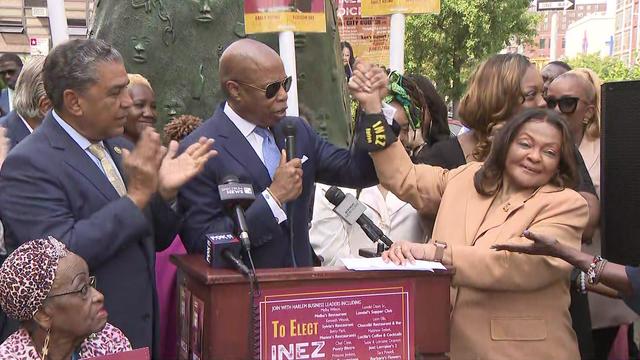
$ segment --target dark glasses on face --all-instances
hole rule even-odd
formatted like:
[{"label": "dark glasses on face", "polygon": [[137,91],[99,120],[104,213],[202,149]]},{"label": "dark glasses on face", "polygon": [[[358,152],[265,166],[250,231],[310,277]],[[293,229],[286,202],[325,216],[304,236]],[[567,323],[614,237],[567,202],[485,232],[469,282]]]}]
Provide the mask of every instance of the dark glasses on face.
[{"label": "dark glasses on face", "polygon": [[291,86],[292,82],[292,77],[288,75],[285,79],[278,81],[270,83],[264,88],[257,87],[257,86],[242,82],[236,80],[239,84],[247,86],[263,92],[264,92],[267,99],[270,99],[276,96],[279,91],[281,87],[287,92],[288,92]]},{"label": "dark glasses on face", "polygon": [[581,98],[569,96],[564,96],[559,98],[549,97],[545,97],[545,100],[549,109],[555,109],[557,106],[562,114],[571,114],[575,112],[577,108],[577,105]]}]

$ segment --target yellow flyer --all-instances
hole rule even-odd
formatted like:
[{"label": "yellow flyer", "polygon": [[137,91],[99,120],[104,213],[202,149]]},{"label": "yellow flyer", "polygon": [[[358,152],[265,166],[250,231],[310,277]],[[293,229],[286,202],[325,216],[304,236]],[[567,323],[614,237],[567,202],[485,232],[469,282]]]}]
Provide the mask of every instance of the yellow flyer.
[{"label": "yellow flyer", "polygon": [[244,7],[245,30],[247,34],[289,31],[302,32],[326,32],[326,19],[324,5],[324,0],[244,0]]},{"label": "yellow flyer", "polygon": [[361,0],[362,6],[362,16],[373,16],[394,14],[399,13],[408,14],[439,13],[440,9],[440,0]]}]

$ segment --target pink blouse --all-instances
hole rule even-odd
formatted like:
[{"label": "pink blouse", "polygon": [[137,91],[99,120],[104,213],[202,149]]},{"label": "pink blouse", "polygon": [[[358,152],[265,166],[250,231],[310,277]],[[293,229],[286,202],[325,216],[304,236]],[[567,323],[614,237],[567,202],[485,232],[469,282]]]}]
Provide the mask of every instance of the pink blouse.
[{"label": "pink blouse", "polygon": [[[102,331],[91,335],[80,345],[80,359],[84,359],[112,354],[131,350],[131,346],[129,341],[123,333],[117,328],[107,323]],[[41,360],[26,329],[21,328],[3,342],[0,346],[0,359],[7,360]]]}]

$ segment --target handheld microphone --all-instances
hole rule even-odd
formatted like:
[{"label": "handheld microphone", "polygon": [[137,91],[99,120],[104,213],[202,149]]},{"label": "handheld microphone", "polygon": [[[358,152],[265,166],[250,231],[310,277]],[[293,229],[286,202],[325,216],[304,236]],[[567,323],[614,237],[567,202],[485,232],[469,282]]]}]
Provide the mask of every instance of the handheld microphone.
[{"label": "handheld microphone", "polygon": [[234,175],[227,175],[222,180],[222,184],[218,185],[218,189],[221,201],[227,207],[233,209],[233,215],[237,225],[240,239],[245,250],[249,251],[250,247],[249,236],[249,231],[246,219],[244,213],[244,208],[248,207],[255,199],[252,185],[240,183],[238,177]]},{"label": "handheld microphone", "polygon": [[297,129],[294,123],[290,120],[285,123],[284,127],[283,132],[285,136],[285,146],[287,161],[289,161],[295,157],[296,151],[296,137]]},{"label": "handheld microphone", "polygon": [[251,272],[243,262],[239,260],[240,254],[240,241],[230,233],[213,233],[206,235],[207,241],[206,261],[212,268],[234,268],[246,275],[250,276]]},{"label": "handheld microphone", "polygon": [[[283,132],[285,136],[285,148],[287,160],[288,161],[292,160],[296,155],[296,137],[297,129],[295,125],[292,120],[287,120],[284,126]],[[287,216],[289,220],[290,224],[289,229],[290,245],[290,249],[292,260],[293,267],[297,267],[297,264],[295,256],[294,241],[294,231],[293,226],[294,222],[293,218],[294,216],[293,209],[292,211],[293,206],[288,207]]]},{"label": "handheld microphone", "polygon": [[364,213],[366,210],[366,206],[356,199],[353,195],[349,194],[345,195],[343,191],[336,187],[334,185],[326,191],[325,196],[326,199],[336,207],[332,210],[344,220],[351,225],[357,223],[362,229],[369,239],[375,243],[381,241],[389,248],[393,243]]}]

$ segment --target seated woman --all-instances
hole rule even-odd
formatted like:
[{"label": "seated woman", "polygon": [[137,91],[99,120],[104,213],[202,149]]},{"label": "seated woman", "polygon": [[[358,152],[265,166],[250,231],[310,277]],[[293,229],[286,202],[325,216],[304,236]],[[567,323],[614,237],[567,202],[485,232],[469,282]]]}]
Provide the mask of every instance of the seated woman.
[{"label": "seated woman", "polygon": [[21,322],[20,329],[0,345],[0,359],[16,360],[83,359],[131,350],[129,341],[120,330],[107,323],[107,312],[103,307],[105,297],[94,287],[96,279],[89,275],[88,265],[83,259],[65,248],[64,244],[53,238],[34,240],[20,246],[7,258],[0,269],[0,304],[8,316]]},{"label": "seated woman", "polygon": [[135,144],[137,142],[143,130],[147,127],[154,127],[157,121],[157,116],[155,94],[148,80],[141,75],[137,74],[128,74],[129,79],[128,90],[134,105],[130,107],[124,129],[124,136]]},{"label": "seated woman", "polygon": [[571,266],[553,257],[536,257],[491,250],[492,245],[506,241],[523,242],[521,235],[525,229],[553,235],[569,247],[579,249],[582,232],[587,221],[588,209],[585,200],[572,189],[577,179],[574,149],[570,133],[561,117],[554,112],[543,109],[531,109],[518,114],[497,133],[489,155],[484,163],[472,162],[450,171],[437,167],[413,164],[398,141],[385,149],[371,154],[382,185],[419,210],[440,203],[431,242],[427,244],[397,242],[383,255],[385,259],[399,264],[408,260],[420,259],[440,261],[456,269],[451,288],[451,359],[579,359],[579,352],[568,309],[570,301],[568,283]]}]

